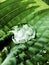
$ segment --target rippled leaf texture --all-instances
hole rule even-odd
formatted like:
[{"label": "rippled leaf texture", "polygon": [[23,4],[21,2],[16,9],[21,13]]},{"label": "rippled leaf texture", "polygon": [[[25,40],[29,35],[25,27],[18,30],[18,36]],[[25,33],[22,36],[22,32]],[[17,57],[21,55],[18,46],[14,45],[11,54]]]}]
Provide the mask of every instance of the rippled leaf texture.
[{"label": "rippled leaf texture", "polygon": [[[0,54],[0,65],[47,65],[47,64],[49,65],[49,7],[46,3],[41,0],[6,0],[5,2],[1,3],[0,4],[0,51],[1,49]],[[11,39],[13,34],[9,34],[11,33],[7,32],[11,30],[13,26],[17,25],[21,25],[26,23],[29,24],[34,27],[34,28],[36,32],[36,38],[27,42],[28,43],[23,44],[15,45],[12,41]]]}]

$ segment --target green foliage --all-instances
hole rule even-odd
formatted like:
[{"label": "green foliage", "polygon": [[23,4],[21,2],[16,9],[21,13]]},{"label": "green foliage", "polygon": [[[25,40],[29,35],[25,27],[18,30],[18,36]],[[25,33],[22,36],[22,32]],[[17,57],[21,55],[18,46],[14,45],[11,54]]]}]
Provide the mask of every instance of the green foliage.
[{"label": "green foliage", "polygon": [[49,0],[42,0],[45,2],[49,5]]},{"label": "green foliage", "polygon": [[[49,5],[43,1],[41,0],[7,0],[1,3],[0,4],[0,65],[49,65]],[[20,44],[16,45],[12,42],[12,38],[13,34],[8,32],[11,30],[12,30],[13,26],[18,25],[22,25],[26,23],[29,24],[33,27],[34,27],[35,31],[36,31],[36,35],[35,39],[31,40],[24,44]]]}]

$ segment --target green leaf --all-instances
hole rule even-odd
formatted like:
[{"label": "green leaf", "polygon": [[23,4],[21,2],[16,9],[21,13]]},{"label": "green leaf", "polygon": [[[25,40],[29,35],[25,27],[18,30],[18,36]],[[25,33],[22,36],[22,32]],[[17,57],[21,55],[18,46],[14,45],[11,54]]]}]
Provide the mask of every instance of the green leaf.
[{"label": "green leaf", "polygon": [[[2,54],[1,57],[2,61],[1,62],[0,61],[1,65],[47,65],[49,62],[49,5],[44,2],[45,1],[39,0],[6,0],[5,2],[1,3],[0,4],[0,27],[1,31],[0,33],[1,37],[0,40],[1,54]],[[36,34],[36,38],[27,42],[28,43],[16,45],[12,42],[11,37],[12,39],[13,34],[9,33],[10,30],[12,30],[13,26],[20,25],[26,24],[24,23],[30,24],[35,30]],[[7,56],[5,52],[3,54],[2,50],[4,50],[4,46],[5,48],[6,46],[8,51]],[[4,56],[5,54],[6,56],[6,57]],[[3,36],[2,34],[3,32]]]},{"label": "green leaf", "polygon": [[0,0],[0,4],[1,3],[5,1],[7,0]]},{"label": "green leaf", "polygon": [[42,0],[45,2],[49,5],[49,0]]}]

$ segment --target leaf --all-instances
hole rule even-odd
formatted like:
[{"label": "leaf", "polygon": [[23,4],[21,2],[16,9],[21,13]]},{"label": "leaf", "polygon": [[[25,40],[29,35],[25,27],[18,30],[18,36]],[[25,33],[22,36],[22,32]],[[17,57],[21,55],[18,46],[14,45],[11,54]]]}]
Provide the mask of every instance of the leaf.
[{"label": "leaf", "polygon": [[[8,52],[10,49],[10,51],[4,59],[4,55],[5,53],[6,55],[5,50],[3,55],[3,53],[1,49],[2,57],[1,65],[47,65],[49,61],[49,5],[48,5],[44,2],[41,0],[14,0],[10,1],[12,0],[8,0],[6,1],[5,2],[0,4],[0,28],[2,31],[3,32],[4,32],[3,36],[1,36],[0,41],[0,46],[1,48],[1,45],[3,50],[6,45]],[[36,38],[32,40],[31,40],[24,44],[16,45],[12,42],[11,38],[13,34],[10,34],[9,32],[12,28],[13,26],[18,25],[22,25],[26,23],[29,24],[33,27],[34,27],[34,28],[36,32]],[[8,49],[8,46],[12,48]]]},{"label": "leaf", "polygon": [[42,0],[45,2],[49,5],[49,0]]},{"label": "leaf", "polygon": [[5,1],[7,0],[0,0],[0,4],[1,3]]}]

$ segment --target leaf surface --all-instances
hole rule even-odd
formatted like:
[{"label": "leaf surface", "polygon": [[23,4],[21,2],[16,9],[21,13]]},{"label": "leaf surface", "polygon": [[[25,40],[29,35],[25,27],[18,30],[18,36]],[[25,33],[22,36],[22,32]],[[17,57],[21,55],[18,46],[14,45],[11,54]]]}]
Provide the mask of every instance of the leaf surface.
[{"label": "leaf surface", "polygon": [[[3,35],[0,37],[0,48],[2,46],[2,50],[4,49],[5,46],[7,47],[7,51],[6,52],[4,51],[4,54],[3,54],[3,52],[1,51],[1,54],[3,54],[2,56],[4,57],[4,54],[6,55],[5,58],[4,58],[3,59],[1,58],[2,61],[1,61],[1,65],[47,65],[47,62],[49,62],[49,5],[44,2],[42,0],[6,0],[5,2],[2,3],[0,3],[0,28],[1,29],[0,32],[2,31],[2,33],[0,33],[0,35],[3,33]],[[27,42],[27,43],[24,44],[16,45],[12,41],[11,39],[13,34],[10,34],[9,31],[12,30],[12,27],[16,25],[22,25],[26,23],[31,25],[35,30],[36,31],[36,38],[32,40]],[[10,52],[9,53],[6,53],[8,50],[9,47],[11,47]],[[10,46],[8,47],[8,46]],[[47,56],[47,57],[46,57]]]}]

